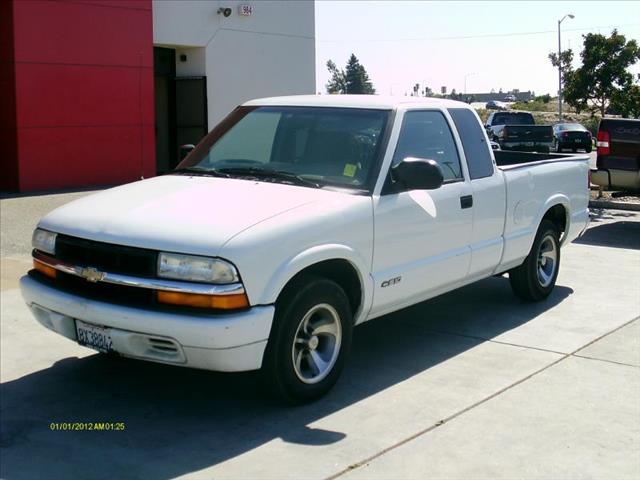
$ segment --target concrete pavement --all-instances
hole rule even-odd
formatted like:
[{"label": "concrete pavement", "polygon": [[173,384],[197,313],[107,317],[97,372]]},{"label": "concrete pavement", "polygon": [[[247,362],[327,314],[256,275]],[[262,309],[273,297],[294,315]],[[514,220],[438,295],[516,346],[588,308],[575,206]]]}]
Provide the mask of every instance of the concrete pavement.
[{"label": "concrete pavement", "polygon": [[[558,286],[547,302],[523,305],[512,296],[507,279],[494,277],[356,328],[353,350],[343,378],[328,396],[313,404],[294,408],[282,407],[261,395],[255,374],[218,374],[101,356],[45,330],[31,318],[16,288],[16,278],[29,267],[29,240],[35,217],[66,198],[32,197],[2,200],[2,264],[1,332],[0,477],[8,479],[55,478],[278,478],[568,478],[639,479],[640,475],[640,215],[634,212],[598,211],[586,236],[563,250]],[[97,432],[51,431],[50,422],[125,422],[125,431]]]}]

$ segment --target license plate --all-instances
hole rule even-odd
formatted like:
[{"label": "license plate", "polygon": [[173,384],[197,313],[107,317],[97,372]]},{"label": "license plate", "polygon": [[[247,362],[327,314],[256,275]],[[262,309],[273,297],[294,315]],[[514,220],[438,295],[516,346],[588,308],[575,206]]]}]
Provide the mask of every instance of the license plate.
[{"label": "license plate", "polygon": [[581,139],[575,139],[575,143],[581,143]]},{"label": "license plate", "polygon": [[525,142],[525,146],[529,147],[533,147],[534,146],[534,142]]},{"label": "license plate", "polygon": [[89,324],[76,320],[76,324],[77,340],[80,345],[86,346],[102,352],[108,352],[113,350],[112,340],[109,334],[109,330],[105,328]]}]

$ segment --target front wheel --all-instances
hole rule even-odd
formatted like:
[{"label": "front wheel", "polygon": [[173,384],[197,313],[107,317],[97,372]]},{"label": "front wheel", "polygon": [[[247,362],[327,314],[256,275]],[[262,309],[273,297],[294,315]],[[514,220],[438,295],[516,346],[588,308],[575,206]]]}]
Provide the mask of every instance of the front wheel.
[{"label": "front wheel", "polygon": [[560,265],[560,252],[559,231],[556,225],[548,220],[543,220],[536,235],[532,248],[523,264],[509,272],[510,285],[516,296],[525,301],[540,301],[548,297],[555,285]]},{"label": "front wheel", "polygon": [[301,403],[311,401],[323,395],[331,389],[340,376],[351,343],[353,323],[350,305],[344,290],[333,281],[323,278],[311,276],[303,276],[288,287],[276,304],[276,313],[266,351],[262,370],[263,378],[268,388],[280,398],[291,403]]}]

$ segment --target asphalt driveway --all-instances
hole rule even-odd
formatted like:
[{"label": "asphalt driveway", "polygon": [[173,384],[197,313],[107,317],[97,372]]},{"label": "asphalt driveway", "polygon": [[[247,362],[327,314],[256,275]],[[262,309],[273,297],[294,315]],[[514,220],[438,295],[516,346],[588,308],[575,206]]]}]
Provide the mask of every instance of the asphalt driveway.
[{"label": "asphalt driveway", "polygon": [[[515,299],[505,278],[491,278],[356,328],[353,349],[344,376],[329,396],[304,407],[282,407],[261,394],[255,374],[217,374],[98,355],[44,329],[31,318],[17,290],[17,280],[29,267],[29,239],[38,215],[81,194],[2,199],[0,204],[2,233],[0,332],[0,477],[4,479],[60,478],[269,478],[526,478],[568,478],[640,479],[640,214],[634,212],[596,211],[586,235],[563,250],[558,286],[546,302],[525,305]],[[124,422],[124,431],[57,431],[50,428],[52,422]]]}]

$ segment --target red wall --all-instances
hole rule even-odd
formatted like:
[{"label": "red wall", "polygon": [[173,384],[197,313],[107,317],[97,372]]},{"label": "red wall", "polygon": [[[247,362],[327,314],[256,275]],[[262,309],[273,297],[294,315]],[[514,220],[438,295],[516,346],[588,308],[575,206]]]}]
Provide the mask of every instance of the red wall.
[{"label": "red wall", "polygon": [[13,53],[13,2],[0,0],[0,171],[0,191],[14,191],[18,189],[18,168],[15,117],[16,119],[15,104],[15,69]]},{"label": "red wall", "polygon": [[122,183],[155,175],[153,44],[151,0],[110,1],[99,0],[15,0],[13,4],[17,144],[20,191]]}]

